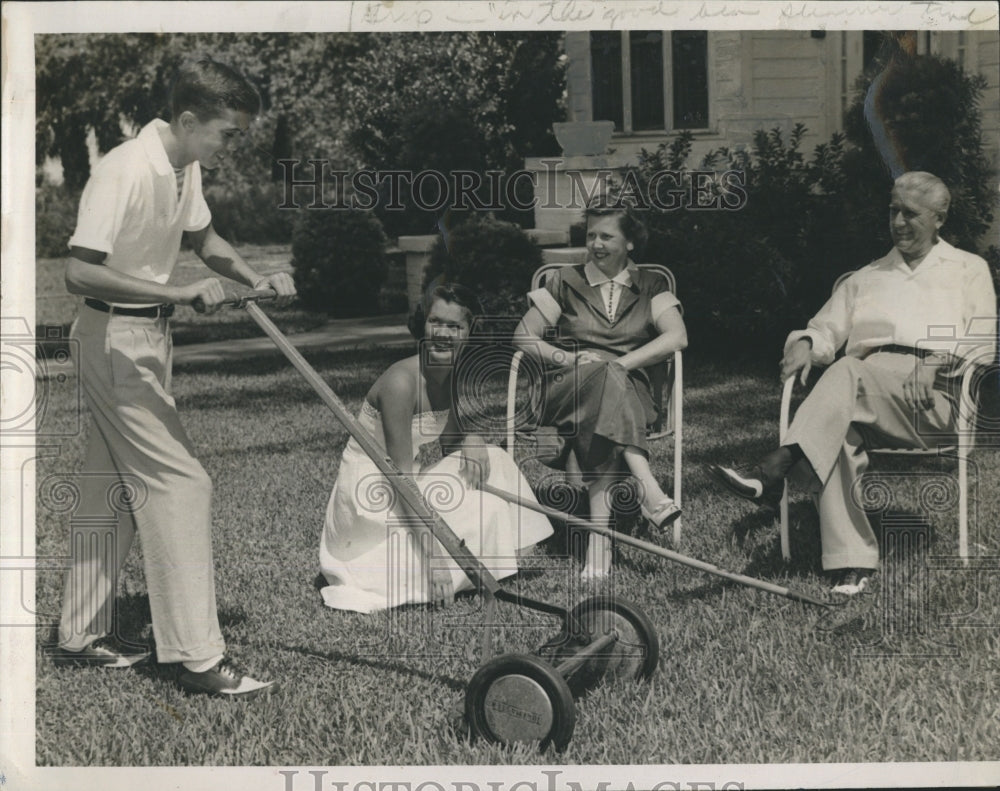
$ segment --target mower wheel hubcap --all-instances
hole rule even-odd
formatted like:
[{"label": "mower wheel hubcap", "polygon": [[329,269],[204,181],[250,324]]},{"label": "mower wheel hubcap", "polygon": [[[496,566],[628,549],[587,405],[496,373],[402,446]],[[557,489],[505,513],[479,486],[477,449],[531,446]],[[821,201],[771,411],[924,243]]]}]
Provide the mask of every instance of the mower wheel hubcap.
[{"label": "mower wheel hubcap", "polygon": [[524,675],[512,674],[499,677],[489,688],[484,697],[484,713],[490,729],[505,741],[531,741],[544,738],[553,726],[553,708],[547,692],[538,682]]}]

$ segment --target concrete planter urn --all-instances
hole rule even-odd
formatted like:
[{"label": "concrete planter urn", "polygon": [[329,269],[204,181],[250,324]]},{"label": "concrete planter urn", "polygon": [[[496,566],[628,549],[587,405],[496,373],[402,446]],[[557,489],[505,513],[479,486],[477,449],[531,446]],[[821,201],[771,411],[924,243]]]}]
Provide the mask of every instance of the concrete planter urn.
[{"label": "concrete planter urn", "polygon": [[605,153],[614,131],[614,123],[610,121],[593,121],[589,122],[559,122],[553,123],[553,132],[562,149],[564,156],[593,155],[600,155]]}]

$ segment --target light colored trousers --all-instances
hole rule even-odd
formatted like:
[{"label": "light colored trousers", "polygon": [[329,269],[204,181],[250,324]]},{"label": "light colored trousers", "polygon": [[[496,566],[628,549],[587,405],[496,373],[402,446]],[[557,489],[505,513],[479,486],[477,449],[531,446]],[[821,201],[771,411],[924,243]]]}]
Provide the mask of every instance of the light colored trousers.
[{"label": "light colored trousers", "polygon": [[952,399],[942,391],[940,376],[934,392],[934,407],[915,411],[904,402],[903,384],[923,362],[914,355],[884,352],[863,359],[843,357],[828,368],[796,412],[785,438],[783,445],[798,444],[819,480],[818,505],[821,535],[823,569],[877,568],[879,559],[876,538],[866,515],[851,492],[870,464],[865,444],[881,447],[927,449],[943,442],[953,442],[956,425]]},{"label": "light colored trousers", "polygon": [[[193,453],[192,445],[181,425],[170,389],[172,348],[168,320],[110,315],[82,305],[74,334],[80,345],[80,369],[84,395],[93,417],[72,531],[71,564],[64,594],[59,639],[61,646],[77,651],[110,631],[119,571],[138,531],[140,538],[158,661],[167,662],[205,660],[224,653],[224,642],[217,618],[211,538],[211,480]],[[86,525],[111,524],[110,541],[88,538]],[[136,493],[130,506],[110,492],[125,485]]]}]

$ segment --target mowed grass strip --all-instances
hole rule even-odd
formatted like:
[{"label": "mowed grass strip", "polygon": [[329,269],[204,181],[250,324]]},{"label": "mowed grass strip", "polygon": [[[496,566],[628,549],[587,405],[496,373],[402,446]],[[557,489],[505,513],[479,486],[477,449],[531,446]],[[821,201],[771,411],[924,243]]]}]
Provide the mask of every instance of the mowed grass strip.
[{"label": "mowed grass strip", "polygon": [[[178,366],[173,383],[182,418],[215,485],[213,504],[217,596],[222,625],[232,654],[282,686],[271,696],[240,702],[187,696],[175,685],[173,667],[152,663],[129,672],[57,669],[41,650],[37,659],[37,758],[39,765],[140,765],[657,764],[997,760],[1000,755],[1000,611],[998,461],[994,450],[977,452],[975,542],[979,560],[968,570],[955,563],[958,523],[955,510],[929,512],[929,526],[919,524],[918,494],[927,477],[953,480],[954,465],[932,460],[905,482],[893,479],[897,511],[918,525],[903,529],[889,516],[892,551],[872,592],[837,610],[824,611],[722,580],[623,546],[608,584],[582,588],[577,566],[554,540],[525,558],[523,572],[504,586],[567,606],[600,589],[639,603],[658,629],[661,665],[649,684],[615,681],[602,684],[578,700],[576,734],[562,755],[467,741],[459,714],[466,684],[481,663],[482,601],[466,594],[447,610],[413,607],[368,616],[327,610],[316,591],[317,550],[326,504],[348,434],[283,358]],[[710,364],[690,354],[685,397],[684,537],[680,551],[736,571],[822,596],[816,516],[805,497],[793,499],[792,562],[782,562],[773,517],[720,494],[702,469],[707,461],[750,458],[775,442],[778,386],[769,367]],[[310,360],[355,413],[373,380],[406,349],[310,354]],[[496,652],[529,652],[559,631],[553,618],[499,603],[490,639]],[[120,589],[120,631],[129,638],[152,640],[139,545],[129,558]],[[41,557],[63,557],[68,546],[69,518],[39,498],[37,545]],[[76,379],[51,382],[43,432],[73,431]],[[64,440],[58,456],[39,457],[37,481],[73,475],[80,467],[85,436]],[[39,573],[37,591],[41,643],[58,616],[62,574]],[[654,467],[663,480],[670,480],[668,439],[655,443]],[[899,536],[930,536],[928,557],[904,545]],[[500,378],[485,385],[492,413],[504,399]]]}]

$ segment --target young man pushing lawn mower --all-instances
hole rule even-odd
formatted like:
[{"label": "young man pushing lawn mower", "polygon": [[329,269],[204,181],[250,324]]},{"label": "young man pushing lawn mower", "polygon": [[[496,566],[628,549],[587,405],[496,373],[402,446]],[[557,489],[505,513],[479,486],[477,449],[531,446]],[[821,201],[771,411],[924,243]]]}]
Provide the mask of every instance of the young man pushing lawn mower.
[{"label": "young man pushing lawn mower", "polygon": [[296,294],[288,273],[260,276],[214,231],[201,188],[201,167],[212,169],[222,164],[229,143],[247,130],[260,109],[260,95],[242,75],[224,65],[205,58],[182,70],[171,93],[171,123],[154,119],[136,137],[116,147],[97,164],[82,196],[65,279],[69,291],[85,297],[76,325],[83,390],[93,418],[80,485],[79,517],[107,517],[109,483],[135,481],[139,496],[118,517],[111,549],[100,548],[97,541],[75,541],[64,593],[56,664],[126,668],[146,659],[149,652],[124,645],[110,633],[118,574],[137,531],[140,536],[158,662],[182,664],[177,680],[185,690],[223,696],[251,695],[274,685],[251,677],[227,657],[217,615],[211,537],[211,481],[194,454],[170,393],[171,351],[169,320],[174,304],[187,304],[211,313],[225,298],[220,280],[210,277],[185,286],[167,285],[185,235],[200,258],[215,272],[257,290],[273,289],[282,305]]}]

